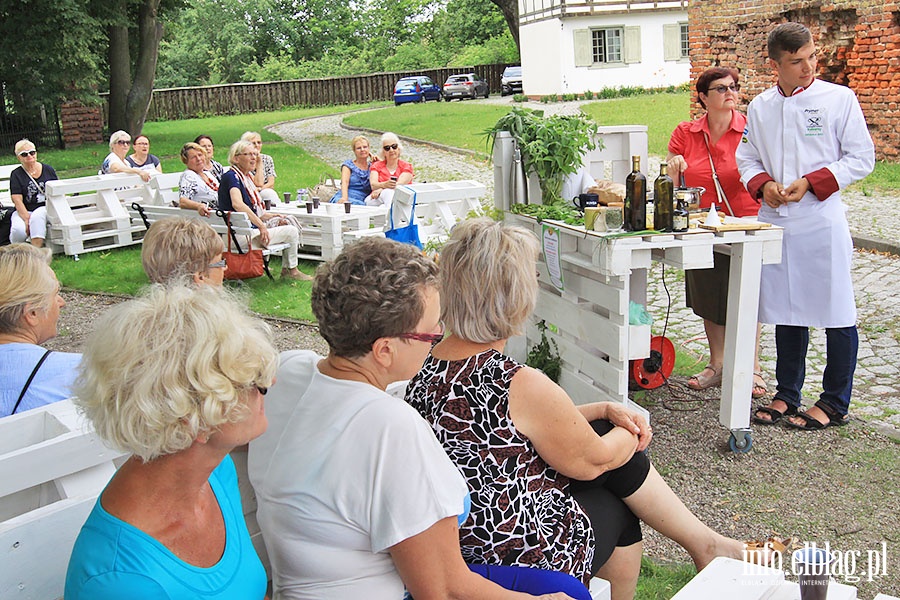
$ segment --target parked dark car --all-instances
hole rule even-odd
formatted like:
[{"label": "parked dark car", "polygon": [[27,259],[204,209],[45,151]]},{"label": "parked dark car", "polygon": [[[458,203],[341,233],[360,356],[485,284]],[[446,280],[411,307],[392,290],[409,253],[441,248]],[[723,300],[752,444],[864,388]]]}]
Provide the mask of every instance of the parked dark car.
[{"label": "parked dark car", "polygon": [[444,84],[443,89],[443,94],[444,100],[449,101],[456,97],[460,99],[467,98],[473,99],[479,96],[486,98],[489,96],[489,84],[479,76],[473,73],[454,75],[450,76]]},{"label": "parked dark car", "polygon": [[431,100],[435,100],[439,101],[442,99],[441,88],[436,84],[427,76],[413,76],[401,78],[396,84],[394,90],[394,99],[395,105],[410,102],[421,102]]},{"label": "parked dark car", "polygon": [[501,95],[504,96],[515,93],[522,93],[523,89],[522,76],[522,66],[509,66],[504,69],[501,78]]}]

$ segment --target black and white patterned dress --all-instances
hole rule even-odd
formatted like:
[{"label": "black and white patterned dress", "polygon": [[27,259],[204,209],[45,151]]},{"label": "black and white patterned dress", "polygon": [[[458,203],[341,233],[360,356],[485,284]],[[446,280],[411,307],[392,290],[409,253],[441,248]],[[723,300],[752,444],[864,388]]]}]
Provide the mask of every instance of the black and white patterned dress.
[{"label": "black and white patterned dress", "polygon": [[588,517],[569,492],[569,479],[547,465],[538,454],[530,440],[518,432],[510,417],[508,400],[510,381],[523,365],[493,349],[462,360],[450,361],[427,358],[423,367],[409,384],[406,399],[431,425],[437,438],[468,482],[472,502],[470,515],[460,528],[460,543],[464,559],[469,563],[531,566],[565,572],[585,582],[589,581],[594,548],[594,534]]}]

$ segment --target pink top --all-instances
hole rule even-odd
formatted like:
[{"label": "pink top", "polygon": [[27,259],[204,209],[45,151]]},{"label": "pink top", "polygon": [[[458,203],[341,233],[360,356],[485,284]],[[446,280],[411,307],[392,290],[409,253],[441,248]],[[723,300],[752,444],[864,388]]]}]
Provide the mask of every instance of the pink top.
[{"label": "pink top", "polygon": [[406,161],[400,160],[398,162],[398,166],[395,172],[390,172],[387,167],[386,162],[382,160],[379,160],[371,165],[371,171],[378,173],[378,182],[380,183],[388,181],[391,176],[399,177],[403,173],[409,173],[410,175],[414,175],[414,171],[412,165]]},{"label": "pink top", "polygon": [[[689,187],[704,187],[706,191],[701,198],[701,208],[708,208],[714,200],[718,210],[729,213],[725,203],[719,199],[714,183],[704,134],[709,135],[707,116],[705,115],[695,120],[680,123],[673,132],[668,147],[669,152],[683,156],[689,167],[684,173],[685,185]],[[759,203],[753,199],[742,185],[735,157],[735,152],[741,140],[746,121],[746,116],[734,110],[730,127],[715,145],[710,149],[720,183],[736,216],[740,217],[758,215]]]}]

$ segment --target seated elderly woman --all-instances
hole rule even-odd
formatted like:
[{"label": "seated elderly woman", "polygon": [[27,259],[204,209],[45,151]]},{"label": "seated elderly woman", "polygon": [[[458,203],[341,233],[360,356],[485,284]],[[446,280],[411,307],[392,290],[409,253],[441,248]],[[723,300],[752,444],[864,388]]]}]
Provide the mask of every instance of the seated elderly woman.
[{"label": "seated elderly woman", "polygon": [[201,216],[208,216],[217,209],[218,199],[219,179],[212,176],[206,169],[208,154],[201,146],[195,143],[185,143],[180,152],[181,161],[187,166],[179,181],[179,196],[178,207],[197,210]]},{"label": "seated elderly woman", "polygon": [[10,196],[16,210],[11,217],[10,242],[15,243],[29,241],[35,246],[42,247],[46,238],[47,224],[45,187],[47,182],[59,179],[53,167],[37,161],[37,151],[35,146],[29,139],[23,139],[15,144],[15,153],[21,165],[10,173],[9,188]]},{"label": "seated elderly woman", "polygon": [[129,166],[148,171],[152,174],[158,174],[163,172],[160,160],[157,156],[149,153],[150,143],[148,136],[142,134],[135,137],[133,143],[133,147],[134,151],[132,155],[126,157],[125,161]]},{"label": "seated elderly woman", "polygon": [[266,399],[270,430],[249,445],[248,471],[258,502],[257,516],[272,565],[274,597],[285,599],[314,598],[365,598],[371,600],[402,600],[405,587],[414,598],[512,599],[524,597],[496,584],[484,576],[499,579],[513,590],[516,575],[529,593],[565,592],[574,598],[591,598],[575,578],[533,569],[498,568],[470,571],[460,556],[457,527],[466,510],[467,486],[419,415],[400,399],[386,392],[387,385],[411,377],[442,333],[436,265],[411,246],[369,236],[345,248],[335,260],[318,268],[311,301],[321,332],[330,346],[327,358],[302,350],[282,353],[276,382]]},{"label": "seated elderly woman", "polygon": [[224,170],[223,166],[214,159],[214,144],[212,138],[207,135],[203,134],[196,137],[194,142],[203,148],[207,154],[207,158],[204,164],[204,169],[218,181],[220,180]]},{"label": "seated elderly woman", "polygon": [[24,411],[71,397],[71,390],[81,358],[80,354],[52,352],[39,345],[56,336],[60,308],[66,304],[59,294],[59,284],[49,264],[51,255],[49,250],[36,248],[28,244],[13,244],[0,248],[0,325],[0,417]]},{"label": "seated elderly woman", "polygon": [[267,326],[219,291],[207,288],[155,285],[145,295],[112,308],[100,318],[85,351],[75,401],[101,438],[116,448],[132,453],[101,493],[75,543],[69,563],[65,586],[65,600],[90,600],[120,598],[262,599],[266,596],[267,576],[246,529],[235,467],[228,453],[263,433],[267,425],[262,398],[273,381],[278,359]]},{"label": "seated elderly woman", "polygon": [[362,135],[354,137],[351,141],[351,148],[354,153],[354,159],[347,159],[341,166],[341,188],[329,201],[343,203],[350,202],[354,204],[363,205],[367,196],[372,192],[370,180],[370,168],[374,158],[371,153],[368,139]]},{"label": "seated elderly woman", "polygon": [[156,283],[167,283],[179,280],[196,285],[211,285],[217,287],[222,285],[226,265],[223,256],[224,247],[221,238],[209,224],[197,219],[168,218],[153,222],[143,239],[141,255],[142,265],[151,282]]},{"label": "seated elderly woman", "polygon": [[251,175],[258,162],[259,152],[250,141],[239,141],[231,146],[229,153],[229,162],[232,168],[223,174],[218,193],[218,206],[221,211],[240,211],[248,215],[254,230],[250,244],[255,248],[264,248],[272,244],[288,243],[288,247],[282,251],[282,278],[307,281],[313,278],[298,269],[299,229],[293,225],[267,226],[267,223],[280,216],[266,211],[263,201]]},{"label": "seated elderly woman", "polygon": [[463,557],[472,563],[535,566],[567,572],[584,581],[596,573],[611,582],[613,600],[628,599],[634,595],[642,551],[641,530],[636,517],[686,548],[699,570],[716,556],[742,557],[743,544],[716,533],[697,519],[682,503],[648,461],[645,451],[653,435],[645,419],[616,403],[604,402],[575,406],[564,390],[539,371],[524,365],[501,353],[510,335],[520,334],[535,306],[539,284],[535,275],[538,244],[532,232],[481,218],[458,223],[441,253],[440,274],[443,319],[452,333],[436,346],[407,389],[406,401],[428,421],[449,456],[465,476],[472,496],[471,515],[459,530]]},{"label": "seated elderly woman", "polygon": [[126,131],[118,130],[111,135],[109,143],[110,154],[103,161],[99,174],[128,173],[139,175],[144,182],[149,181],[152,176],[152,172],[128,165],[125,160],[131,140],[130,136]]},{"label": "seated elderly woman", "polygon": [[277,204],[279,200],[278,194],[274,188],[277,175],[275,171],[274,161],[270,155],[261,153],[262,142],[260,134],[251,130],[242,134],[240,140],[250,142],[259,154],[258,163],[251,173],[254,182],[264,202],[269,201],[271,205]]},{"label": "seated elderly woman", "polygon": [[391,132],[385,132],[381,137],[381,143],[379,153],[379,159],[371,165],[370,175],[371,195],[364,200],[367,205],[390,205],[393,197],[393,192],[397,185],[407,184],[413,182],[414,172],[411,164],[400,159],[402,145],[397,135]]}]

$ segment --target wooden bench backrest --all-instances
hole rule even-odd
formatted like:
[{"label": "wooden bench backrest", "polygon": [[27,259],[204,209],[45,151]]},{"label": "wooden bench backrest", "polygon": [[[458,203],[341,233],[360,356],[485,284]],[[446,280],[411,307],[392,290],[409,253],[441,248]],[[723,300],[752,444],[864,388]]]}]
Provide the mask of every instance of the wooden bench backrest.
[{"label": "wooden bench backrest", "polygon": [[5,206],[11,206],[10,193],[10,177],[13,170],[20,166],[18,163],[13,165],[0,165],[0,202]]},{"label": "wooden bench backrest", "polygon": [[[196,210],[159,205],[142,205],[141,206],[147,219],[151,224],[158,220],[166,218],[180,218],[197,219],[207,223],[218,233],[224,236],[228,231],[224,219],[214,214],[208,217],[202,217]],[[246,213],[232,212],[230,218],[232,227],[238,236],[247,236],[253,234],[253,229]],[[128,206],[129,213],[134,219],[141,220],[140,212],[132,206]]]},{"label": "wooden bench backrest", "polygon": [[166,173],[153,176],[148,184],[153,191],[155,198],[155,203],[167,206],[177,206],[180,198],[180,181],[182,172]]}]

